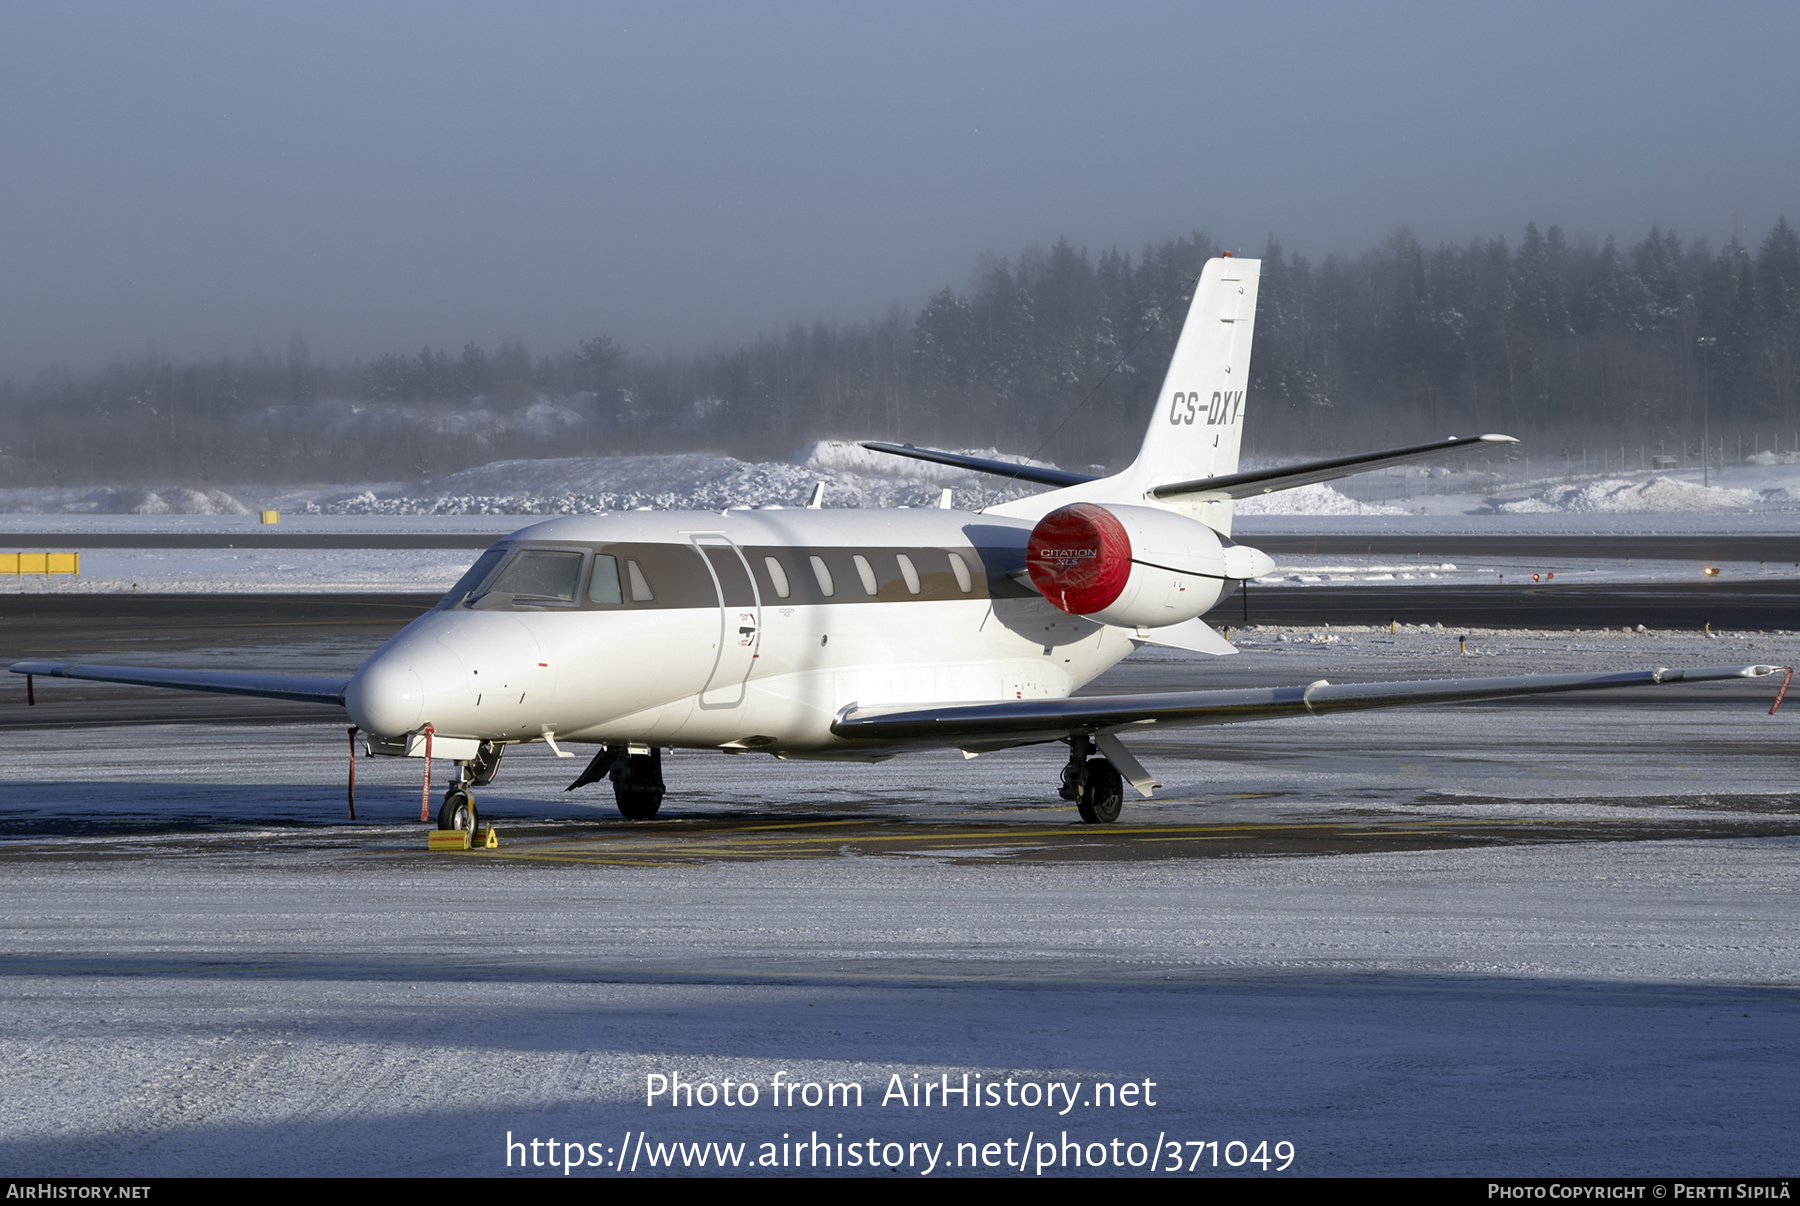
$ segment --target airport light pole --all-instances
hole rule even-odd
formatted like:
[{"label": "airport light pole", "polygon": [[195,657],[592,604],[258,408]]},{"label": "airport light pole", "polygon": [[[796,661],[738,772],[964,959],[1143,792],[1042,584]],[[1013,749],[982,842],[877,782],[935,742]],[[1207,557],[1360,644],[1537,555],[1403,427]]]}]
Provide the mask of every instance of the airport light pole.
[{"label": "airport light pole", "polygon": [[1702,353],[1703,367],[1703,437],[1702,448],[1703,486],[1709,486],[1709,397],[1710,355],[1711,349],[1717,342],[1716,337],[1700,336],[1697,341]]}]

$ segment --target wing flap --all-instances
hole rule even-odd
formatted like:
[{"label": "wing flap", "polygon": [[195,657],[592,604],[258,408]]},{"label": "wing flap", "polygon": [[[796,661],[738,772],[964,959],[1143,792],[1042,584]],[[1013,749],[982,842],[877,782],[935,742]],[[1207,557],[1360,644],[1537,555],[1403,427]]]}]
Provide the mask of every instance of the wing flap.
[{"label": "wing flap", "polygon": [[848,707],[831,726],[834,735],[848,740],[955,745],[1009,739],[1054,739],[1074,733],[1097,734],[1135,728],[1171,725],[1202,726],[1281,717],[1397,706],[1467,702],[1523,696],[1763,677],[1782,668],[1758,666],[1644,670],[1596,674],[1541,675],[1347,684],[1316,683],[1305,687],[1256,688],[943,705],[939,707],[895,709]]},{"label": "wing flap", "polygon": [[48,662],[24,661],[11,664],[10,671],[16,674],[77,679],[133,685],[279,699],[341,707],[348,680],[311,677],[212,671],[174,670]]}]

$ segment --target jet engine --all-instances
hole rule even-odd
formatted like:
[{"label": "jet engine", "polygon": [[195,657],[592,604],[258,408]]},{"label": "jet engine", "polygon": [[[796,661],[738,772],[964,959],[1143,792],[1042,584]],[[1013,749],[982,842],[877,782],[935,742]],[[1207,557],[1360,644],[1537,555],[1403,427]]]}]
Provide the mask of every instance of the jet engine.
[{"label": "jet engine", "polygon": [[1075,503],[1045,515],[1034,528],[1027,543],[1027,567],[1032,584],[1047,600],[1064,612],[1119,626],[1151,628],[1178,624],[1200,616],[1217,603],[1230,580],[1259,576],[1273,569],[1273,562],[1261,551],[1233,544],[1206,525],[1172,512],[1140,506]]}]

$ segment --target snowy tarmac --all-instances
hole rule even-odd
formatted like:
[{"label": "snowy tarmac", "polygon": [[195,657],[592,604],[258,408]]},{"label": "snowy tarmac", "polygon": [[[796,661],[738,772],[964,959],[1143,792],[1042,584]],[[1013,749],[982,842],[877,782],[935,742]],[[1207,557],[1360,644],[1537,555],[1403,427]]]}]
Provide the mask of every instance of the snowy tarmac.
[{"label": "snowy tarmac", "polygon": [[[85,547],[80,552],[80,575],[0,575],[0,591],[9,594],[229,593],[441,593],[459,578],[487,542],[506,533],[468,537],[469,544],[446,548],[394,547],[392,536],[336,532],[322,537],[366,542],[366,547],[269,547],[254,535],[243,536],[239,547]],[[1622,584],[1707,581],[1709,567],[1727,582],[1800,582],[1800,563],[1769,556],[1751,560],[1687,552],[1705,537],[1667,536],[1671,552],[1645,549],[1636,556],[1563,555],[1549,542],[1544,550],[1491,551],[1480,536],[1419,537],[1432,552],[1407,555],[1281,552],[1275,555],[1276,571],[1254,582],[1259,589],[1355,584],[1484,585],[1530,582]],[[55,534],[35,533],[32,544],[73,551],[76,541],[55,542]],[[1768,537],[1771,548],[1789,554],[1788,539]],[[1462,546],[1453,561],[1441,550],[1444,546]],[[139,539],[153,543],[156,534],[141,534]],[[1239,534],[1247,544],[1256,537]]]},{"label": "snowy tarmac", "polygon": [[[516,749],[480,803],[503,837],[497,851],[429,855],[417,821],[420,763],[358,759],[358,824],[344,822],[344,728],[336,723],[9,730],[0,759],[0,899],[10,938],[1,961],[0,1163],[17,1175],[329,1174],[504,1175],[549,1149],[508,1149],[507,1138],[583,1144],[574,1176],[716,1171],[795,1173],[793,1140],[847,1163],[817,1170],[895,1176],[1169,1174],[1173,1140],[1183,1175],[1275,1174],[1277,1144],[1293,1144],[1290,1174],[1780,1176],[1793,1168],[1800,1104],[1800,816],[1791,707],[1770,718],[1767,680],[1620,704],[1591,700],[1349,715],[1135,737],[1130,744],[1165,787],[1106,829],[1081,826],[1054,794],[1055,749],[919,756],[868,767],[678,752],[664,821],[622,823],[602,792],[561,792],[581,763]],[[1113,691],[1243,680],[1440,676],[1468,663],[1441,632],[1341,633],[1255,632],[1235,659],[1145,651],[1101,681]],[[1474,643],[1482,672],[1794,661],[1799,637],[1506,633]],[[756,1105],[645,1105],[651,1076],[757,1085]],[[960,1086],[964,1074],[1015,1104],[900,1104],[917,1084]],[[863,1104],[777,1105],[776,1083],[860,1085]],[[316,673],[351,654],[321,637]]]}]

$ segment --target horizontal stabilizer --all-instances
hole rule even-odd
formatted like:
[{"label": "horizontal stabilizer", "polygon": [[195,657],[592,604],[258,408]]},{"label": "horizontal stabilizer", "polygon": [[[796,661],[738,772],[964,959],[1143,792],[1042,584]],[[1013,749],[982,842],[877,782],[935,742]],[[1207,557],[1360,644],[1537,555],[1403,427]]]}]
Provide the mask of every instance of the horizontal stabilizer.
[{"label": "horizontal stabilizer", "polygon": [[917,448],[909,444],[903,445],[865,441],[860,445],[874,451],[972,470],[977,472],[1057,487],[1073,486],[1096,480],[1094,476],[1067,472],[1053,468],[980,458],[959,454]]},{"label": "horizontal stabilizer", "polygon": [[21,661],[10,665],[11,673],[38,676],[78,679],[134,685],[280,699],[341,707],[348,680],[232,672],[173,670],[29,661]]},{"label": "horizontal stabilizer", "polygon": [[1316,683],[1305,687],[1222,689],[1168,693],[1008,701],[977,705],[955,704],[881,712],[852,706],[831,727],[837,737],[856,740],[954,745],[997,739],[1055,739],[1075,733],[1099,733],[1130,728],[1170,725],[1212,725],[1281,717],[1397,706],[1467,702],[1510,697],[1762,677],[1781,668],[1758,666],[1650,670],[1596,674],[1536,675],[1355,684]]},{"label": "horizontal stabilizer", "polygon": [[1184,496],[1206,495],[1218,498],[1241,499],[1341,478],[1395,464],[1429,458],[1448,453],[1518,443],[1514,437],[1489,434],[1475,437],[1454,437],[1431,443],[1259,470],[1240,472],[1156,486],[1150,491],[1155,498],[1166,501]]}]

